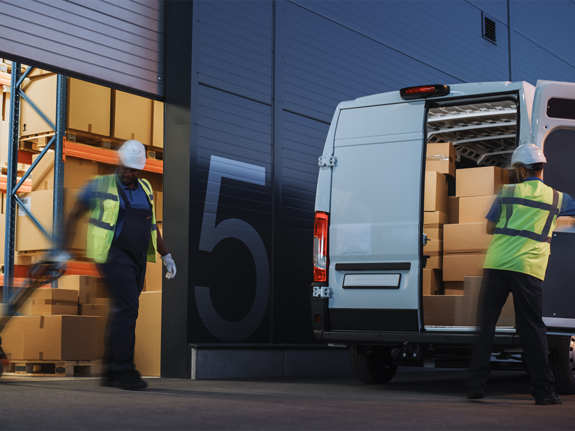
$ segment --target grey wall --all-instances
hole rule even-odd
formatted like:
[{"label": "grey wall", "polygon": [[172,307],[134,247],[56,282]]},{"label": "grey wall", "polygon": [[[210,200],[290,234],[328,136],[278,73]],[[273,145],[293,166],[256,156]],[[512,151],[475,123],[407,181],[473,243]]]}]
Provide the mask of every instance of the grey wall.
[{"label": "grey wall", "polygon": [[162,0],[4,0],[0,2],[0,52],[3,57],[20,61],[88,80],[155,98],[163,98],[164,60],[164,5]]}]

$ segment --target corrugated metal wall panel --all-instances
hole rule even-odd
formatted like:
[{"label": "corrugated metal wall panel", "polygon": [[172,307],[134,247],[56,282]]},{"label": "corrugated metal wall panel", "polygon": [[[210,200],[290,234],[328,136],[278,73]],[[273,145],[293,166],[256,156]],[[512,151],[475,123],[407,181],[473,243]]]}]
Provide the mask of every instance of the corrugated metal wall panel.
[{"label": "corrugated metal wall panel", "polygon": [[31,64],[40,64],[65,73],[139,93],[146,93],[161,98],[163,94],[164,40],[163,29],[163,2],[158,0],[145,4],[133,1],[121,3],[115,3],[102,0],[76,0],[72,1],[58,0],[8,0],[0,2],[0,52],[8,58],[29,59]]},{"label": "corrugated metal wall panel", "polygon": [[200,29],[199,82],[239,95],[270,104],[272,95],[272,35],[273,27],[272,2],[202,1],[200,5],[200,14],[198,18]]},{"label": "corrugated metal wall panel", "polygon": [[508,80],[508,54],[507,33],[505,23],[498,22],[498,44],[494,45],[482,38],[481,11],[471,4],[463,1],[416,1],[402,2],[392,1],[386,2],[364,1],[342,2],[319,2],[307,0],[293,0],[293,2],[375,41],[466,82]]},{"label": "corrugated metal wall panel", "polygon": [[294,4],[285,3],[285,18],[284,85],[284,109],[330,123],[336,105],[342,101],[356,98],[361,96],[395,90],[407,86],[428,83],[453,83],[458,82],[457,78],[430,67],[388,47]]},{"label": "corrugated metal wall panel", "polygon": [[475,6],[493,18],[499,21],[504,25],[507,26],[508,19],[508,15],[507,0],[467,0],[467,2]]},{"label": "corrugated metal wall panel", "polygon": [[516,33],[513,38],[513,55],[514,59],[513,68],[513,81],[527,81],[535,85],[538,79],[575,82],[575,67],[563,59],[553,54],[532,41]]}]

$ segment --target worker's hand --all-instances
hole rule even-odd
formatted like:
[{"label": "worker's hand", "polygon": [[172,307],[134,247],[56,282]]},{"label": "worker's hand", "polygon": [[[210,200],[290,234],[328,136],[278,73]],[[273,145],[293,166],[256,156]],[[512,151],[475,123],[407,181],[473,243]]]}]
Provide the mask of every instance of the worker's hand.
[{"label": "worker's hand", "polygon": [[64,250],[53,250],[47,255],[45,260],[56,263],[56,269],[60,270],[62,269],[66,269],[66,263],[73,257],[69,253]]},{"label": "worker's hand", "polygon": [[161,257],[165,266],[167,270],[166,277],[166,279],[173,279],[176,275],[177,272],[175,263],[170,253],[169,253],[164,256]]}]

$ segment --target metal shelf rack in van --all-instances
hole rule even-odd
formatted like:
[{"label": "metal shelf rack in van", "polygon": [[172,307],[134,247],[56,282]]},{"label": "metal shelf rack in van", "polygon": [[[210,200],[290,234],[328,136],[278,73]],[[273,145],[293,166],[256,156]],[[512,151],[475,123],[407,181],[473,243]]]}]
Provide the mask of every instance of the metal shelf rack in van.
[{"label": "metal shelf rack in van", "polygon": [[517,120],[517,108],[514,101],[498,101],[496,102],[484,102],[464,105],[432,108],[429,110],[427,130],[428,130],[428,143],[449,142],[457,149],[457,162],[463,157],[475,161],[477,165],[505,167],[509,164],[511,154],[516,146]]}]

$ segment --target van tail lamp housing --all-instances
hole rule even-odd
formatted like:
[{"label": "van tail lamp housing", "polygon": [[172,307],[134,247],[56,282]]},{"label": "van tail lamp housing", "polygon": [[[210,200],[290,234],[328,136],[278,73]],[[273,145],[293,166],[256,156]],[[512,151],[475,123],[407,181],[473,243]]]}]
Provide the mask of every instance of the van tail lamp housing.
[{"label": "van tail lamp housing", "polygon": [[400,89],[400,95],[403,100],[412,100],[431,97],[436,97],[445,96],[450,93],[450,87],[446,85],[427,85],[421,86],[411,87]]},{"label": "van tail lamp housing", "polygon": [[313,249],[313,258],[314,282],[327,282],[327,271],[329,259],[328,258],[328,238],[329,214],[324,212],[315,212],[314,228]]}]

